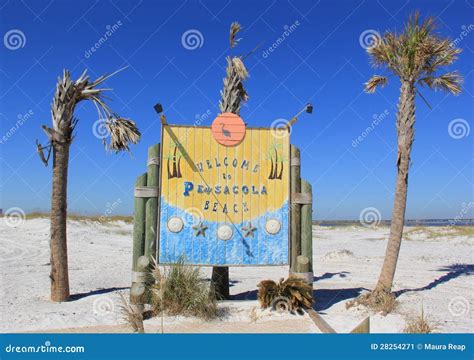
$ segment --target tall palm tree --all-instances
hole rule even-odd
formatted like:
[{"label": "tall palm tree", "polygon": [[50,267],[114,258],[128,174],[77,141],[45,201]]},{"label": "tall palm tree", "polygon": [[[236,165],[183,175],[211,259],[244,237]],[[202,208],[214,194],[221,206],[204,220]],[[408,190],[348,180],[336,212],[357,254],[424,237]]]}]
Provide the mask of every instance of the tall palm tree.
[{"label": "tall palm tree", "polygon": [[76,81],[72,80],[69,71],[64,70],[63,77],[59,78],[51,107],[52,119],[52,129],[44,125],[42,127],[49,140],[49,145],[44,147],[38,143],[38,153],[46,166],[49,158],[44,156],[44,149],[53,150],[53,177],[52,182],[50,244],[51,256],[50,260],[51,266],[51,300],[59,302],[67,301],[69,297],[69,285],[66,226],[67,214],[67,182],[70,146],[74,137],[73,133],[78,121],[74,116],[76,105],[82,101],[88,100],[93,102],[98,112],[100,125],[108,131],[110,139],[109,145],[103,137],[104,144],[108,149],[116,152],[128,150],[131,143],[136,144],[139,140],[141,135],[134,122],[120,117],[105,103],[103,94],[107,89],[97,87],[116,73],[102,76],[91,82],[85,71]]},{"label": "tall palm tree", "polygon": [[[393,283],[401,242],[404,224],[411,151],[414,138],[415,112],[415,97],[417,93],[424,99],[416,86],[427,87],[434,90],[442,90],[456,95],[461,92],[462,76],[455,71],[451,72],[439,72],[445,67],[452,64],[457,58],[461,50],[454,47],[449,39],[441,37],[435,32],[436,28],[434,19],[429,17],[421,21],[420,15],[417,11],[409,19],[402,33],[387,32],[371,47],[367,51],[373,62],[374,67],[384,68],[388,72],[400,79],[401,85],[396,122],[398,149],[396,186],[389,238],[384,261],[378,282],[375,289],[370,295],[373,299],[385,294],[390,294]],[[373,94],[378,86],[384,87],[388,82],[387,76],[373,75],[365,85],[365,91]]]}]

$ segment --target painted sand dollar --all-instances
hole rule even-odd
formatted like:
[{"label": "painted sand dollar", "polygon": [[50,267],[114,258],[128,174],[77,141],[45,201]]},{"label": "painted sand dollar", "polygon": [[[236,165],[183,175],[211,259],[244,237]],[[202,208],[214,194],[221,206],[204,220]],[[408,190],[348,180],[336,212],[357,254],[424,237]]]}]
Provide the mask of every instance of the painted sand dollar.
[{"label": "painted sand dollar", "polygon": [[224,224],[219,227],[217,231],[217,235],[220,240],[229,240],[232,238],[233,234],[233,232],[232,227],[226,224]]},{"label": "painted sand dollar", "polygon": [[215,140],[220,144],[226,146],[234,146],[240,144],[243,140],[245,136],[246,131],[246,127],[244,122],[238,115],[231,113],[224,113],[217,116],[213,122],[211,128],[212,134]]},{"label": "painted sand dollar", "polygon": [[266,222],[265,227],[266,232],[272,235],[276,234],[280,231],[281,227],[281,222],[275,219],[270,219]]},{"label": "painted sand dollar", "polygon": [[174,216],[174,217],[169,218],[168,222],[167,223],[168,230],[171,232],[176,233],[180,232],[183,228],[184,224],[183,220],[179,217]]}]

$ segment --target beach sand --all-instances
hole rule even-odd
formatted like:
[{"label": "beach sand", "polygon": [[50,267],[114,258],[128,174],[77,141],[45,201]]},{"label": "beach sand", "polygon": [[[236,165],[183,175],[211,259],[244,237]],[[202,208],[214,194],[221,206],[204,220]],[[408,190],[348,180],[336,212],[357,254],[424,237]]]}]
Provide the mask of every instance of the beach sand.
[{"label": "beach sand", "polygon": [[[359,307],[346,309],[346,302],[373,287],[376,282],[382,263],[389,229],[385,227],[367,228],[360,226],[343,226],[329,227],[313,226],[314,252],[314,293],[316,300],[314,307],[337,332],[347,333],[367,316],[371,316],[371,333],[403,333],[407,318],[419,314],[423,306],[425,315],[437,326],[436,331],[442,333],[473,332],[473,287],[472,276],[474,269],[472,254],[473,237],[454,227],[418,228],[408,227],[402,246],[393,290],[397,293],[399,305],[393,313],[383,316]],[[100,223],[92,221],[68,221],[69,274],[72,300],[65,303],[53,303],[49,301],[49,219],[38,218],[27,220],[15,227],[10,227],[0,220],[1,301],[0,306],[0,332],[129,332],[120,315],[120,292],[127,298],[131,277],[132,225],[124,222]],[[280,314],[267,310],[261,310],[256,299],[256,284],[263,279],[277,280],[288,275],[288,267],[235,267],[230,269],[231,290],[232,300],[220,302],[219,306],[225,315],[215,321],[203,323],[200,319],[168,316],[145,321],[146,332],[171,333],[231,332],[260,333],[319,333],[318,329],[307,315]],[[211,268],[202,267],[203,276],[209,277]]]}]

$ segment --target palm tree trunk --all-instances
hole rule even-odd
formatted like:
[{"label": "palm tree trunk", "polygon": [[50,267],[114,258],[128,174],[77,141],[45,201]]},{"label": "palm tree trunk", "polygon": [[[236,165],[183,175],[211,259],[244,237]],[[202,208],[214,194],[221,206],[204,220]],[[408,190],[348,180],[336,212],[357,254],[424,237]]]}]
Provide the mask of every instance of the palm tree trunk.
[{"label": "palm tree trunk", "polygon": [[399,105],[397,117],[398,152],[396,185],[389,238],[383,265],[377,285],[375,290],[391,291],[401,244],[404,225],[407,195],[408,181],[408,175],[411,151],[414,138],[415,108],[415,90],[413,82],[407,81],[402,81],[402,85],[400,91]]},{"label": "palm tree trunk", "polygon": [[60,143],[55,142],[53,146],[53,169],[52,192],[51,217],[51,235],[50,244],[51,256],[50,260],[51,264],[51,272],[50,276],[51,282],[51,300],[58,302],[67,301],[70,295],[69,288],[68,265],[66,224],[67,216],[67,182],[68,170],[69,152],[70,142]]}]

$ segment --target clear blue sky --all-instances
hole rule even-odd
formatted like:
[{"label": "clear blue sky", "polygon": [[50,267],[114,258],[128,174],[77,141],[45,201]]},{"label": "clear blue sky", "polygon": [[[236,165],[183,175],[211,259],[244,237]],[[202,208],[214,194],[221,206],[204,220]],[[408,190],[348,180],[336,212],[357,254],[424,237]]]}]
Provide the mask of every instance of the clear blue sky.
[{"label": "clear blue sky", "polygon": [[[48,210],[50,205],[51,167],[45,169],[35,152],[35,139],[46,140],[39,126],[51,123],[50,105],[56,80],[64,68],[71,69],[75,79],[86,68],[93,77],[129,65],[128,69],[109,81],[111,103],[115,111],[136,121],[143,134],[141,144],[132,147],[133,155],[105,153],[100,140],[93,136],[92,125],[97,118],[94,105],[83,102],[75,112],[80,121],[72,148],[69,176],[69,211],[102,214],[115,202],[113,214],[130,214],[133,210],[132,188],[136,176],[145,171],[147,147],[160,140],[159,120],[153,109],[155,102],[163,103],[169,123],[192,124],[198,114],[210,113],[203,124],[208,126],[216,115],[228,47],[228,32],[231,21],[238,21],[243,25],[242,39],[234,53],[245,54],[263,40],[263,46],[246,61],[251,76],[246,84],[250,99],[240,114],[250,126],[268,126],[276,119],[289,118],[308,101],[314,104],[314,113],[299,120],[292,134],[292,142],[302,150],[302,175],[314,185],[314,219],[358,219],[363,208],[376,207],[384,219],[390,218],[396,169],[396,141],[395,120],[399,83],[395,77],[384,90],[374,95],[363,94],[363,84],[374,72],[359,38],[364,31],[400,29],[408,14],[417,9],[438,19],[441,34],[460,40],[458,44],[464,51],[452,69],[458,69],[465,77],[464,93],[456,98],[424,89],[423,93],[433,107],[432,111],[418,98],[416,132],[409,183],[408,218],[448,218],[458,216],[465,205],[473,200],[473,98],[474,0],[458,1],[227,1],[156,2],[152,1],[10,1],[0,5],[0,30],[4,42],[0,48],[0,106],[1,136],[8,135],[1,145],[1,208],[6,209],[17,206],[27,210]],[[189,30],[198,30],[203,38],[195,50],[186,49],[182,43],[182,35]],[[471,133],[458,139],[449,135],[448,126],[456,118],[462,131],[469,129]],[[374,114],[379,116],[379,124],[355,147],[352,142],[374,121]],[[263,52],[281,37],[286,27],[293,24],[295,29],[266,56]],[[18,43],[5,43],[5,36],[9,30],[20,30],[24,36]],[[105,35],[108,26],[114,27],[110,36]],[[473,217],[472,208],[465,217]],[[87,53],[94,46],[97,51]]]}]

